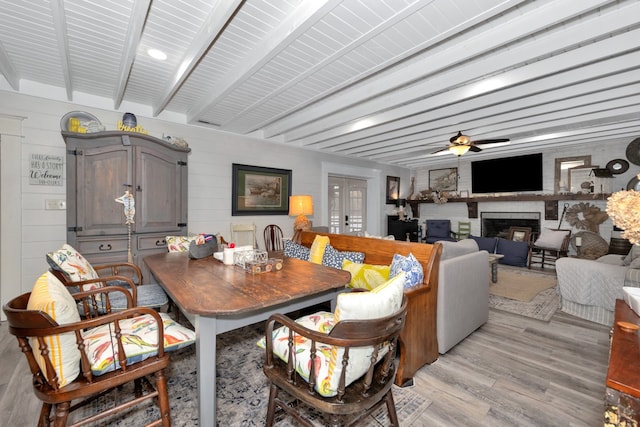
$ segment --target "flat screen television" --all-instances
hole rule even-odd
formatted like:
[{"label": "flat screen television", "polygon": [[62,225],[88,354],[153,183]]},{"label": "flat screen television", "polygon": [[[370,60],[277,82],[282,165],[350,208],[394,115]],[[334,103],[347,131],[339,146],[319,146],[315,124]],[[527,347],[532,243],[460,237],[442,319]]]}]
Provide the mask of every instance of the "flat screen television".
[{"label": "flat screen television", "polygon": [[519,192],[530,191],[543,191],[543,178],[542,153],[524,155],[471,162],[471,167],[472,193],[476,194],[481,193]]}]

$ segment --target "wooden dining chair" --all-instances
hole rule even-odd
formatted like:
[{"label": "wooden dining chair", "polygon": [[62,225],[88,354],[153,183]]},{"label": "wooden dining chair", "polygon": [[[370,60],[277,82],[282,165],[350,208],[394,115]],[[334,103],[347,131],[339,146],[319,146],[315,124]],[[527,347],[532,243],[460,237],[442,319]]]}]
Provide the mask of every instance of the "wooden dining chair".
[{"label": "wooden dining chair", "polygon": [[[402,295],[402,285],[400,285],[400,295],[393,297],[398,305],[386,304],[387,308],[393,307],[390,315],[372,316],[371,312],[377,303],[367,297],[376,297],[375,291],[354,293],[367,294],[365,299],[341,305],[342,293],[338,298],[336,314],[321,312],[306,316],[295,321],[285,315],[277,314],[270,317],[266,324],[265,343],[266,356],[263,370],[270,382],[270,393],[265,426],[273,426],[277,407],[292,416],[303,425],[310,427],[314,425],[305,416],[305,407],[319,411],[327,416],[329,425],[352,425],[362,420],[380,406],[385,403],[392,426],[399,426],[392,391],[392,387],[397,368],[395,361],[398,338],[404,325],[407,307],[407,297]],[[305,405],[291,405],[280,395],[282,391]],[[346,314],[369,310],[368,319],[358,319]],[[399,276],[404,284],[404,273]],[[284,325],[275,331],[275,325]],[[347,317],[343,321],[337,316]]]},{"label": "wooden dining chair", "polygon": [[[57,427],[66,426],[70,413],[88,404],[99,395],[130,382],[134,382],[133,397],[120,392],[115,405],[99,413],[92,413],[88,410],[82,415],[83,419],[99,420],[149,400],[155,401],[160,410],[159,419],[153,425],[170,426],[170,407],[164,370],[169,364],[169,347],[177,350],[176,341],[189,345],[195,341],[195,334],[176,324],[169,329],[170,318],[148,307],[135,307],[132,296],[127,289],[120,286],[111,286],[70,294],[50,271],[39,278],[32,291],[13,298],[3,308],[12,335],[16,336],[20,347],[27,359],[35,395],[42,403],[38,421],[38,427],[53,425]],[[99,313],[95,310],[87,310],[87,317],[81,320],[76,305],[81,301],[92,304],[99,293],[104,298],[116,293],[124,294],[129,308],[116,312]],[[155,388],[147,378],[152,375],[154,379]]]},{"label": "wooden dining chair", "polygon": [[236,247],[241,246],[252,246],[253,248],[257,248],[256,231],[256,227],[254,223],[248,224],[232,223],[230,226],[231,237],[229,241],[235,243]]},{"label": "wooden dining chair", "polygon": [[271,224],[266,226],[263,232],[263,236],[265,245],[265,250],[270,251],[284,251],[284,238],[282,230],[279,226],[274,224]]}]

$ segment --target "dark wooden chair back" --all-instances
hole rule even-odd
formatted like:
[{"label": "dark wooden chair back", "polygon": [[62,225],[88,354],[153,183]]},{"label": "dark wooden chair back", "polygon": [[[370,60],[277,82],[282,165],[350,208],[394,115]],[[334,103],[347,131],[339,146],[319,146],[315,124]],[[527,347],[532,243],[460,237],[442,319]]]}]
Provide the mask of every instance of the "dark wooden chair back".
[{"label": "dark wooden chair back", "polygon": [[[155,425],[170,426],[170,413],[166,382],[164,371],[169,362],[169,354],[164,352],[164,335],[161,318],[154,309],[142,307],[133,307],[116,313],[112,313],[74,323],[59,325],[47,314],[41,311],[26,309],[31,293],[26,293],[9,301],[3,308],[9,327],[9,332],[16,337],[20,348],[27,359],[32,376],[33,391],[42,404],[37,426],[65,426],[70,412],[87,404],[98,395],[132,381],[135,383],[134,391],[135,399],[126,398],[116,406],[100,413],[88,415],[97,421],[146,400],[157,400],[160,411],[160,418]],[[133,364],[127,364],[124,358],[123,340],[128,338],[124,335],[118,337],[120,329],[119,322],[125,319],[144,314],[152,315],[158,324],[158,345],[157,355]],[[93,376],[88,357],[84,350],[82,331],[109,323],[113,325],[117,341],[118,352],[124,360],[119,360],[120,367],[112,371],[99,376]],[[75,334],[78,348],[80,352],[80,373],[76,379],[61,387],[53,364],[49,357],[50,351],[46,338],[65,333]],[[78,300],[92,293],[109,292],[127,292],[126,289],[116,286],[83,292],[73,295]],[[144,394],[141,379],[154,373],[156,386],[155,390],[147,380]],[[45,368],[41,368],[37,361],[35,350],[43,356]]]},{"label": "dark wooden chair back", "polygon": [[[330,425],[340,425],[341,418],[348,418],[350,423],[360,420],[370,414],[381,405],[386,403],[390,420],[394,426],[399,426],[397,415],[391,390],[397,367],[395,361],[398,339],[405,322],[408,301],[405,294],[400,311],[386,317],[368,320],[345,320],[338,322],[328,334],[307,329],[286,316],[279,314],[271,316],[267,322],[265,331],[266,343],[266,356],[263,370],[271,383],[266,426],[274,425],[275,407],[279,407],[305,426],[312,426],[312,423],[304,418],[304,414],[294,406],[290,406],[278,398],[278,392],[282,390],[312,408],[328,415]],[[333,397],[324,397],[317,393],[314,387],[322,379],[318,379],[312,362],[309,382],[301,378],[295,370],[295,359],[296,355],[294,333],[311,340],[311,359],[320,343],[345,348],[342,360],[337,360],[335,364],[343,366],[338,385],[337,395]],[[354,382],[345,387],[345,376],[349,363],[349,350],[359,347],[372,347],[376,349],[370,359],[376,359],[378,349],[385,345],[389,346],[388,352],[376,363],[371,363],[367,372]],[[273,354],[272,332],[277,325],[283,325],[289,328],[289,342],[288,361],[284,362]]]},{"label": "dark wooden chair back", "polygon": [[532,233],[531,242],[529,246],[528,266],[529,270],[533,265],[539,264],[540,268],[543,269],[547,266],[555,267],[555,263],[559,258],[568,256],[569,247],[571,238],[571,229],[560,229],[557,231],[563,231],[567,232],[560,246],[561,247],[554,248],[544,247],[536,244],[537,235],[533,234]]},{"label": "dark wooden chair back", "polygon": [[282,230],[279,226],[274,224],[271,224],[266,226],[263,232],[263,236],[265,245],[265,250],[270,251],[284,251],[284,239]]}]

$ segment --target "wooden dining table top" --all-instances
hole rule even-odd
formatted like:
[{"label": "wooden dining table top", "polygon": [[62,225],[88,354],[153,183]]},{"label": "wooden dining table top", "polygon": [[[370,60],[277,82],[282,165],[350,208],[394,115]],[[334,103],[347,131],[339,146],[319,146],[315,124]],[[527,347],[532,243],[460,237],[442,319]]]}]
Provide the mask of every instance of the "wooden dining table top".
[{"label": "wooden dining table top", "polygon": [[207,316],[236,315],[287,302],[305,296],[345,287],[350,282],[350,273],[344,270],[332,268],[293,258],[283,257],[283,266],[282,270],[255,274],[248,273],[239,266],[226,265],[212,257],[191,260],[186,252],[168,252],[160,254],[145,256],[144,261],[155,278],[175,302],[188,313]]}]

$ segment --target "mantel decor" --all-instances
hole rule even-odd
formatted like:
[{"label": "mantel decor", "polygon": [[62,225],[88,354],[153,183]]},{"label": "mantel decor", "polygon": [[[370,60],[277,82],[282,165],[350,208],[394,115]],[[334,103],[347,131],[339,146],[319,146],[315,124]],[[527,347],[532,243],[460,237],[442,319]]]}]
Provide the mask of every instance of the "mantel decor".
[{"label": "mantel decor", "polygon": [[239,164],[234,163],[232,175],[232,216],[247,215],[287,215],[289,211],[289,198],[291,194],[292,170],[279,169]]}]

